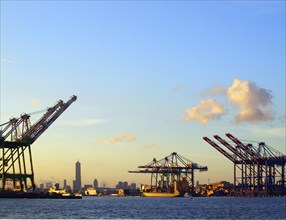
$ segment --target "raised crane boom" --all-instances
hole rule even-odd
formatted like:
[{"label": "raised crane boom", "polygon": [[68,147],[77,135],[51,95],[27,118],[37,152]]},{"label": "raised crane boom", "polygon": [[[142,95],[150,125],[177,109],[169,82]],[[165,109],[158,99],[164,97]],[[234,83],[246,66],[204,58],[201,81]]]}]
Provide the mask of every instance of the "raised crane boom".
[{"label": "raised crane boom", "polygon": [[226,136],[230,139],[236,144],[250,156],[253,160],[257,161],[261,160],[261,159],[257,153],[255,152],[249,147],[245,145],[239,140],[232,135],[233,134],[227,133]]},{"label": "raised crane boom", "polygon": [[53,107],[48,109],[46,113],[34,124],[23,134],[23,140],[29,140],[29,143],[32,144],[58,117],[75,101],[76,101],[77,97],[74,95],[65,103],[61,100]]},{"label": "raised crane boom", "polygon": [[[31,126],[30,119],[30,114],[24,114],[19,117],[21,118],[13,118],[8,122],[1,125],[2,126],[6,125],[0,132],[0,140],[4,141],[8,141],[28,144],[32,144],[54,121],[78,98],[74,95],[65,103],[60,99],[54,106],[47,109],[45,114],[35,123]],[[9,140],[8,137],[12,137]]]}]

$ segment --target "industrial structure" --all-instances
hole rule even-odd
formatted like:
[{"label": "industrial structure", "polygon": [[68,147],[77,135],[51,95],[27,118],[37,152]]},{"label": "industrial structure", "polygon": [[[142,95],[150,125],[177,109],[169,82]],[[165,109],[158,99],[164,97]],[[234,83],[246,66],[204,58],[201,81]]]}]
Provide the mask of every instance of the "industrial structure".
[{"label": "industrial structure", "polygon": [[181,195],[187,192],[193,195],[195,194],[194,187],[195,180],[194,177],[194,171],[199,170],[200,172],[207,171],[208,168],[205,166],[201,166],[179,155],[175,152],[171,153],[171,154],[160,160],[153,159],[152,161],[147,164],[143,166],[138,166],[139,170],[135,171],[129,171],[129,173],[147,173],[151,174],[151,183],[149,189],[152,192],[170,192],[170,189],[173,189],[175,184],[177,184],[177,188]]},{"label": "industrial structure", "polygon": [[65,103],[61,100],[56,103],[53,107],[48,108],[42,117],[35,123],[31,126],[30,114],[23,114],[18,118],[12,118],[6,123],[0,125],[0,181],[1,187],[0,192],[6,191],[12,187],[13,190],[25,191],[29,188],[35,189],[34,173],[31,150],[31,146],[59,116],[78,98],[73,96]]},{"label": "industrial structure", "polygon": [[228,142],[217,135],[213,135],[217,142],[213,141],[207,137],[203,137],[203,139],[230,160],[234,166],[234,187],[233,196],[265,196],[286,195],[285,168],[286,160],[286,156],[280,152],[272,148],[263,142],[258,142],[257,147],[249,143],[247,144],[243,143],[228,132],[226,135],[232,142]]}]

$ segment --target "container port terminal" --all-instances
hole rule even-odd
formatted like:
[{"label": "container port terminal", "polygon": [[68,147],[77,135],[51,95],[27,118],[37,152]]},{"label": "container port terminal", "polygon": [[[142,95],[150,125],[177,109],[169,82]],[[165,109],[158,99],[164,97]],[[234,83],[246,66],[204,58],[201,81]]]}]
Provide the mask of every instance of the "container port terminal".
[{"label": "container port terminal", "polygon": [[[255,146],[240,140],[229,133],[225,135],[230,141],[223,140],[219,135],[214,135],[215,141],[207,137],[202,137],[206,142],[230,160],[233,164],[233,184],[218,183],[201,187],[195,186],[195,171],[203,172],[208,170],[208,166],[202,166],[174,152],[167,156],[159,160],[154,159],[150,162],[142,166],[138,166],[138,170],[132,171],[128,173],[147,174],[151,175],[150,181],[150,185],[141,185],[141,196],[158,197],[190,196],[211,195],[210,191],[216,191],[213,195],[245,196],[249,197],[272,196],[286,196],[286,191],[285,172],[286,156],[280,152],[269,146],[264,142],[257,142]],[[82,198],[76,191],[70,193],[62,191],[52,190],[45,194],[36,192],[36,188],[32,156],[32,145],[59,117],[73,102],[77,100],[77,96],[73,96],[66,102],[60,100],[53,106],[47,109],[41,118],[32,125],[30,118],[31,114],[23,114],[17,118],[12,118],[7,122],[0,125],[0,197],[21,198]],[[125,195],[122,189],[120,195]]]}]

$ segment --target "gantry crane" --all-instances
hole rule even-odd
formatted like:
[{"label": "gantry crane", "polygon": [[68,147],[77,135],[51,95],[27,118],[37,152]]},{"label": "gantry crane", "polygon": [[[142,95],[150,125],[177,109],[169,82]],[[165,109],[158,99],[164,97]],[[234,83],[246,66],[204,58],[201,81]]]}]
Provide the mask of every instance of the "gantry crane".
[{"label": "gantry crane", "polygon": [[12,118],[7,122],[1,125],[0,128],[5,127],[0,130],[0,171],[1,175],[0,177],[2,185],[1,186],[2,191],[7,190],[7,182],[12,181],[13,185],[13,189],[17,189],[24,191],[28,189],[28,180],[30,180],[31,186],[33,189],[35,188],[33,164],[32,159],[31,146],[60,115],[78,98],[74,94],[65,104],[61,99],[52,107],[48,108],[42,117],[31,126],[30,114],[23,114],[18,118]]},{"label": "gantry crane", "polygon": [[179,155],[175,152],[174,152],[160,160],[153,159],[152,161],[147,164],[143,166],[138,166],[139,170],[135,171],[129,171],[129,173],[147,173],[151,174],[151,182],[150,186],[151,190],[156,190],[160,189],[163,192],[168,192],[175,182],[177,182],[179,186],[179,191],[182,193],[189,192],[194,196],[194,181],[195,183],[194,175],[194,171],[198,170],[201,172],[208,170],[207,166],[201,166],[189,160],[184,157]]},{"label": "gantry crane", "polygon": [[[216,143],[207,137],[202,137],[206,141],[221,153],[233,162],[234,166],[234,194],[240,196],[257,196],[280,195],[286,195],[285,167],[286,163],[286,156],[262,142],[258,142],[258,146],[254,146],[251,144],[245,144],[228,132],[226,135],[232,142],[232,144],[226,141],[217,135],[213,137],[220,142]],[[222,144],[222,146],[226,147],[227,151],[220,146],[217,144]]]}]

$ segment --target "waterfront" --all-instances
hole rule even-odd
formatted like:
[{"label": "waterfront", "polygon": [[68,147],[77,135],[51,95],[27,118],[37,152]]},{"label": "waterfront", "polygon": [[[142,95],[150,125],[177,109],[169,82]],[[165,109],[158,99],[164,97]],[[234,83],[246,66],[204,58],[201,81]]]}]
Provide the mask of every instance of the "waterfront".
[{"label": "waterfront", "polygon": [[204,198],[200,197],[194,198],[170,198],[166,199],[162,198],[126,197],[83,197],[83,200],[64,200],[42,199],[0,199],[0,208],[1,218],[11,218],[15,219],[22,218],[33,218],[44,219],[51,218],[56,219],[60,218],[79,219],[85,218],[100,219],[183,219],[285,219],[286,215],[285,211],[286,207],[286,197],[245,198],[229,197],[220,197]]}]

